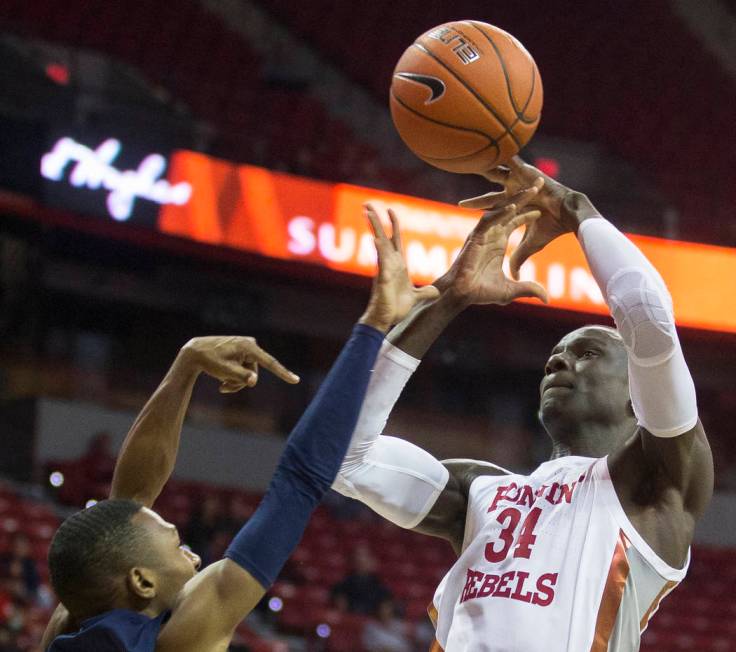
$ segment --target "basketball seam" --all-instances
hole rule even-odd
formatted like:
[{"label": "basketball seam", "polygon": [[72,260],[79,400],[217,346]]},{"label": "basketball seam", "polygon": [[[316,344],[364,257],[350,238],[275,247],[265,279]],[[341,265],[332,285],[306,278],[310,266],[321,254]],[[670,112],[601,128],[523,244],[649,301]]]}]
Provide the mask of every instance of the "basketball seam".
[{"label": "basketball seam", "polygon": [[[444,158],[428,156],[423,155],[422,158],[426,160],[436,161],[459,162],[465,159],[469,159],[476,156],[491,147],[495,147],[495,143],[489,143],[489,144],[480,149],[473,153],[452,158]],[[494,161],[498,159],[498,150]],[[490,165],[493,167],[493,164]]]},{"label": "basketball seam", "polygon": [[500,154],[500,149],[496,140],[484,132],[470,128],[458,126],[443,122],[427,116],[417,111],[407,104],[397,96],[395,92],[391,89],[390,96],[395,100],[404,108],[414,114],[428,121],[441,126],[481,135],[491,141],[486,145],[474,152],[457,157],[447,158],[443,158],[420,155],[421,158],[431,158],[438,161],[451,161],[460,158],[464,158],[476,155],[489,147],[494,147]]},{"label": "basketball seam", "polygon": [[489,113],[495,118],[505,131],[499,138],[508,133],[520,149],[521,143],[517,140],[516,136],[493,109],[482,97],[460,77],[446,64],[423,45],[415,42],[412,46],[419,49],[433,59],[452,75],[462,86],[468,90]]},{"label": "basketball seam", "polygon": [[517,117],[517,122],[520,121],[526,124],[532,124],[534,120],[525,119],[524,111],[528,105],[533,95],[536,72],[533,66],[532,89],[526,103],[520,112],[516,104],[515,98],[512,90],[511,81],[504,60],[500,51],[492,38],[473,21],[467,22],[479,32],[480,32],[493,48],[501,65],[507,87],[507,91],[514,111]]}]

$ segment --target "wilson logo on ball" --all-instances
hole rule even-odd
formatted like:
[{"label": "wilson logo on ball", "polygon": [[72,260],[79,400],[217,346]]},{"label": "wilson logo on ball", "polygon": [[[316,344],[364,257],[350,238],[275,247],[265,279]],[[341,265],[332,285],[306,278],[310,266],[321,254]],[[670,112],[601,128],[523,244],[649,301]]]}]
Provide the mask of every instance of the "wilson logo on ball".
[{"label": "wilson logo on ball", "polygon": [[421,84],[427,87],[431,92],[429,99],[425,101],[425,105],[430,104],[440,99],[445,92],[446,87],[444,83],[441,79],[431,76],[405,72],[395,73],[395,76],[409,81]]}]

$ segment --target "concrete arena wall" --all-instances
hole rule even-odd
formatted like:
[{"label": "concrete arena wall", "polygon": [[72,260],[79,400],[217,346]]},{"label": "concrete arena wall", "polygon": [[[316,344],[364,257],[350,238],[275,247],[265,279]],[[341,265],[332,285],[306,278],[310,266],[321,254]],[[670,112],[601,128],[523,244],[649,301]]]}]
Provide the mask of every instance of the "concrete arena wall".
[{"label": "concrete arena wall", "polygon": [[[237,487],[252,491],[265,491],[284,444],[282,440],[269,436],[214,427],[185,424],[182,434],[178,458],[174,476],[180,479],[203,482],[226,487]],[[118,450],[136,416],[133,412],[108,410],[95,404],[47,399],[39,399],[37,409],[36,436],[36,459],[43,464],[49,460],[75,459],[84,453],[91,436],[102,430],[108,431],[113,439],[113,450]]]},{"label": "concrete arena wall", "polygon": [[[271,436],[212,427],[186,424],[182,435],[178,460],[174,476],[180,479],[203,482],[226,487],[237,487],[252,491],[265,491],[283,446],[284,442]],[[40,399],[37,408],[36,457],[40,464],[53,459],[61,460],[78,458],[85,451],[89,438],[102,429],[109,431],[113,439],[113,448],[118,449],[136,415],[132,412],[110,410],[94,404],[48,399]],[[736,546],[736,493],[716,494],[696,532],[696,542],[709,545]],[[436,448],[428,442],[416,442],[431,448]],[[444,451],[434,450],[440,456]]]}]

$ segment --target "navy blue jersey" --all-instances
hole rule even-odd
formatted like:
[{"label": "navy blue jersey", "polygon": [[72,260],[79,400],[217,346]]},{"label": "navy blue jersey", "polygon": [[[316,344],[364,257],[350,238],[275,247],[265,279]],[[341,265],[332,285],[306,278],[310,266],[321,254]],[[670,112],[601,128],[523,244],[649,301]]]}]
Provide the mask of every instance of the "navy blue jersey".
[{"label": "navy blue jersey", "polygon": [[166,611],[155,618],[151,618],[140,613],[124,609],[116,609],[83,621],[80,631],[73,633],[59,636],[54,639],[47,652],[154,652],[159,631],[164,622],[168,619],[170,612]]}]

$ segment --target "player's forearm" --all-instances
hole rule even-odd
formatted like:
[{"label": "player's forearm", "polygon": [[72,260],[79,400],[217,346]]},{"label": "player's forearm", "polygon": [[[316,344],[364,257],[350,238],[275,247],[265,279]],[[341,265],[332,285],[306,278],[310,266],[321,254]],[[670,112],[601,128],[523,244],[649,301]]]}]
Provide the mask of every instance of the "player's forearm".
[{"label": "player's forearm", "polygon": [[181,431],[193,388],[200,371],[191,358],[186,349],[182,349],[164,379],[138,415],[123,444],[116,465],[112,485],[111,498],[130,498],[148,506],[152,505],[173,471],[178,451]]},{"label": "player's forearm", "polygon": [[446,328],[467,306],[463,300],[452,295],[450,291],[443,286],[443,279],[438,279],[435,285],[441,292],[440,297],[432,301],[423,303],[413,310],[404,320],[391,330],[387,337],[391,344],[414,358],[421,359],[426,352]]},{"label": "player's forearm", "polygon": [[305,412],[293,429],[265,496],[255,513],[233,541],[227,552],[227,556],[245,569],[265,587],[271,584],[300,539],[312,512],[334,480],[348,447],[365,395],[370,376],[383,336],[381,332],[365,324],[356,326],[351,337]]},{"label": "player's forearm", "polygon": [[351,442],[333,487],[337,492],[361,501],[386,519],[402,527],[412,528],[422,521],[447,483],[448,473],[444,466],[428,453],[408,441],[381,435],[390,414],[404,387],[420,361],[385,341],[372,372],[367,392]]},{"label": "player's forearm", "polygon": [[697,421],[697,407],[694,386],[682,352],[676,330],[671,297],[661,276],[640,250],[608,221],[599,216],[581,221],[577,234],[592,272],[610,309],[627,351],[629,363],[629,387],[633,408],[640,425],[653,434],[662,437],[673,437],[692,429]]}]

